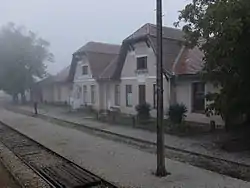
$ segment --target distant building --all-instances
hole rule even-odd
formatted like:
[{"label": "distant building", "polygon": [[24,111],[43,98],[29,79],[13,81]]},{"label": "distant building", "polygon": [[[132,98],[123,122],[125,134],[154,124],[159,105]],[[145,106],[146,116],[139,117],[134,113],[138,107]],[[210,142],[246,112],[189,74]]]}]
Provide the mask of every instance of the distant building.
[{"label": "distant building", "polygon": [[9,95],[4,92],[5,91],[0,90],[0,104],[2,102],[11,101],[12,100],[12,96]]},{"label": "distant building", "polygon": [[69,70],[70,68],[69,66],[60,71],[57,75],[53,76],[50,76],[37,83],[34,92],[35,90],[35,95],[40,101],[45,103],[62,104],[69,104],[70,100],[70,96],[72,84],[68,81]]},{"label": "distant building", "polygon": [[114,97],[108,95],[112,94],[105,91],[109,90],[113,90],[113,88],[107,88],[111,85],[109,84],[117,81],[111,79],[111,77],[115,69],[113,69],[113,61],[115,64],[119,54],[120,50],[120,46],[111,44],[93,42],[89,42],[73,54],[73,59],[70,70],[69,80],[73,82],[72,99],[72,107],[76,109],[86,105],[89,106],[91,105],[94,108],[98,110],[104,109],[108,109],[112,104],[110,98]]}]

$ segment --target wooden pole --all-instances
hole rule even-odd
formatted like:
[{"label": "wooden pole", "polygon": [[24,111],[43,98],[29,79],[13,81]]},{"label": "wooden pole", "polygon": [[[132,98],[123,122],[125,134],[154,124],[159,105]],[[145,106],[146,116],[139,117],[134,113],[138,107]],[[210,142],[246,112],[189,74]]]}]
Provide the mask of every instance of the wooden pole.
[{"label": "wooden pole", "polygon": [[162,60],[162,0],[157,0],[157,6],[156,10],[157,14],[157,61],[157,167],[156,176],[157,176],[161,177],[166,176],[165,162],[164,147],[164,138],[163,119],[164,115],[163,108],[163,74],[162,69],[163,71]]}]

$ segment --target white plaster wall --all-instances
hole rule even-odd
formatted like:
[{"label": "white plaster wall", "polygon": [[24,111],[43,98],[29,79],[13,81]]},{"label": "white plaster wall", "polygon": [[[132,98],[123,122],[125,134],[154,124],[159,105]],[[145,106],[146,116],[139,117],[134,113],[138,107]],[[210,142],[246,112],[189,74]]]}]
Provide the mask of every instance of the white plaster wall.
[{"label": "white plaster wall", "polygon": [[[92,77],[92,75],[91,70],[89,64],[89,62],[86,56],[83,56],[81,61],[77,62],[76,70],[74,78],[74,82],[85,81],[87,79],[93,78]],[[82,66],[88,66],[88,75],[82,75]]]},{"label": "white plaster wall", "polygon": [[188,111],[188,113],[191,113],[192,107],[192,101],[191,103],[192,98],[191,91],[192,93],[191,88],[191,82],[187,82],[183,81],[184,82],[178,82],[176,85],[176,99],[178,103],[182,103],[187,107]]},{"label": "white plaster wall", "polygon": [[[120,108],[123,113],[132,114],[136,114],[135,106],[139,103],[138,96],[138,89],[139,85],[146,85],[146,102],[150,104],[153,108],[153,85],[156,84],[156,57],[154,52],[152,48],[147,46],[145,42],[141,42],[134,45],[135,50],[128,52],[125,61],[121,76],[121,103]],[[147,56],[147,67],[148,71],[146,74],[140,75],[136,74],[137,64],[137,57],[141,57],[143,56]],[[166,111],[169,106],[170,94],[169,85],[164,76],[163,81],[164,79],[164,114]],[[132,85],[132,93],[133,107],[126,107],[126,85]],[[151,112],[151,116],[156,116],[156,111],[154,108]]]},{"label": "white plaster wall", "polygon": [[[217,124],[222,125],[224,125],[224,123],[220,116],[216,116],[208,117],[204,114],[198,113],[193,113],[192,110],[192,84],[193,82],[197,82],[199,80],[192,80],[194,81],[189,80],[187,81],[183,81],[177,82],[176,91],[177,98],[176,98],[178,103],[182,103],[185,104],[188,110],[187,116],[186,119],[187,121],[191,121],[203,123],[210,123],[211,120],[214,120]],[[214,92],[218,91],[218,88],[215,88],[211,83],[207,83],[205,86],[205,94],[209,93],[210,92]],[[208,102],[205,102],[205,106],[206,104]]]},{"label": "white plaster wall", "polygon": [[[86,100],[87,105],[92,105],[93,108],[98,110],[102,107],[100,106],[101,96],[102,88],[100,88],[98,83],[97,83],[95,79],[92,78],[92,75],[88,60],[86,56],[83,56],[82,60],[77,63],[76,70],[74,78],[74,81],[72,93],[71,95],[73,103],[72,106],[77,109],[78,108],[82,105],[84,105],[83,87],[84,85],[87,86],[87,102]],[[94,104],[91,103],[91,85],[95,85],[96,89],[96,100]],[[88,67],[88,75],[82,75],[82,67],[83,65],[87,65]],[[82,89],[81,97],[78,100],[77,95],[77,87],[81,87]]]},{"label": "white plaster wall", "polygon": [[[79,108],[81,105],[85,105],[84,98],[83,87],[86,86],[87,88],[87,97],[86,104],[89,105],[90,105],[95,109],[99,110],[100,108],[100,96],[102,95],[100,91],[99,84],[94,80],[82,80],[84,81],[79,81],[74,83],[73,92],[72,96],[74,100],[74,106],[75,108]],[[91,85],[95,85],[96,89],[95,91],[96,99],[94,104],[91,103]],[[79,100],[77,97],[77,87],[81,87],[82,88],[82,92],[81,92]]]},{"label": "white plaster wall", "polygon": [[49,86],[47,87],[43,87],[41,91],[42,91],[43,102],[44,101],[50,102],[48,103],[54,102],[54,91],[53,86]]},{"label": "white plaster wall", "polygon": [[68,84],[58,84],[54,86],[54,99],[55,101],[53,102],[65,103],[65,102],[69,103],[70,91],[70,85]]},{"label": "white plaster wall", "polygon": [[135,71],[136,71],[137,67],[137,57],[146,56],[147,56],[147,63],[148,73],[145,75],[150,76],[156,76],[156,57],[152,48],[147,46],[145,42],[141,42],[134,45],[135,50],[133,51],[128,52],[127,56],[126,57],[122,72],[121,77],[136,77],[137,75]]}]

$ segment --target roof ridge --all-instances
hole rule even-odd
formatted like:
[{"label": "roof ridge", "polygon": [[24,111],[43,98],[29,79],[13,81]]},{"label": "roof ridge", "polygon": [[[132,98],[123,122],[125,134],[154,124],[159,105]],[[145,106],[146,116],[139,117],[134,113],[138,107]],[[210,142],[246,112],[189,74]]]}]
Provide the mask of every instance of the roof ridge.
[{"label": "roof ridge", "polygon": [[109,45],[120,46],[120,44],[111,43],[98,41],[91,41],[87,42],[84,46],[85,46],[90,43],[96,43],[100,44]]},{"label": "roof ridge", "polygon": [[123,41],[130,38],[131,37],[138,31],[144,27],[148,27],[146,26],[150,25],[150,23],[147,23],[143,25],[137,29],[131,34],[123,40]]},{"label": "roof ridge", "polygon": [[175,74],[176,70],[175,72],[176,67],[180,60],[186,48],[186,47],[187,46],[183,45],[179,52],[179,53],[174,61],[173,65],[172,66],[172,72],[175,76]]},{"label": "roof ridge", "polygon": [[[90,41],[88,42],[84,45],[79,48],[76,52],[73,53],[75,54],[80,53],[88,51],[93,52],[101,52],[104,50],[100,50],[100,49],[104,49],[105,50],[103,51],[107,51],[107,49],[112,50],[110,51],[119,51],[115,49],[119,49],[121,46],[120,44],[116,44],[100,42]],[[119,52],[115,52],[117,53]]]},{"label": "roof ridge", "polygon": [[[146,23],[123,40],[124,41],[134,38],[136,38],[138,36],[147,35],[152,36],[156,36],[157,30],[157,25],[150,23]],[[180,41],[182,37],[180,36],[184,34],[182,30],[178,28],[167,26],[163,26],[163,38],[168,39],[178,40]],[[171,34],[168,34],[169,33]]]},{"label": "roof ridge", "polygon": [[[164,37],[163,35],[163,40],[166,39],[176,41],[180,41],[180,42],[184,40],[182,40],[170,37]],[[152,34],[148,34],[148,36],[156,38],[158,37]]]},{"label": "roof ridge", "polygon": [[[182,30],[175,27],[165,26],[163,24],[163,28],[174,29],[172,30],[182,31]],[[157,25],[156,24],[148,23],[149,25],[155,27],[156,29]]]},{"label": "roof ridge", "polygon": [[86,50],[83,52],[88,53],[96,53],[100,54],[113,55],[119,55],[119,51],[118,53],[108,53],[95,51]]}]

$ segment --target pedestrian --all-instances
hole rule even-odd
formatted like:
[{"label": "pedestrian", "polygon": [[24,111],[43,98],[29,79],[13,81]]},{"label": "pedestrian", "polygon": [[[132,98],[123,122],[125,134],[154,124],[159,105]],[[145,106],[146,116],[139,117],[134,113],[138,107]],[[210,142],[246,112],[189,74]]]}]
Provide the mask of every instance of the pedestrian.
[{"label": "pedestrian", "polygon": [[34,111],[35,115],[38,115],[38,109],[37,111],[38,103],[37,101],[34,101]]},{"label": "pedestrian", "polygon": [[34,110],[34,114],[37,115],[38,115],[38,101],[37,96],[35,96],[33,102]]}]

